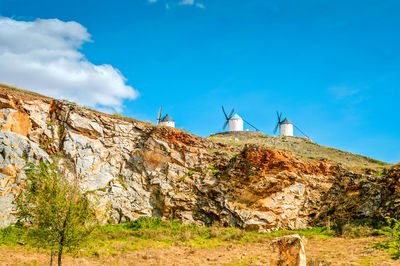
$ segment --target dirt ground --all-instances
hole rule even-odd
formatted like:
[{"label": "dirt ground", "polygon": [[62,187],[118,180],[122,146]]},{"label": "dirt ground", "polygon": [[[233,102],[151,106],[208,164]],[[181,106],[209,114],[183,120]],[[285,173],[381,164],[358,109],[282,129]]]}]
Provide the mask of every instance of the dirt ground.
[{"label": "dirt ground", "polygon": [[[214,248],[205,248],[201,249],[192,247],[174,246],[161,249],[155,249],[143,250],[125,253],[114,257],[105,257],[101,258],[93,257],[85,257],[75,258],[68,256],[64,257],[63,265],[267,265],[269,254],[265,252],[265,244],[259,243],[254,243],[243,246],[237,245],[222,246]],[[400,265],[400,263],[393,260],[384,252],[366,248],[370,244],[376,240],[376,238],[367,238],[353,239],[333,238],[331,239],[310,239],[305,242],[307,261],[307,265],[313,266],[318,265],[324,266],[327,265]],[[0,265],[49,265],[49,256],[45,254],[29,250],[22,247],[0,247]]]}]

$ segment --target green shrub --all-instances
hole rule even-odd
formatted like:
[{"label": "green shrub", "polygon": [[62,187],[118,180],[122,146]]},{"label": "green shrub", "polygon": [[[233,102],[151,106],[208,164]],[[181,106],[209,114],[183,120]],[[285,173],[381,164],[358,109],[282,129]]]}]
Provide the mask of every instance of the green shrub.
[{"label": "green shrub", "polygon": [[159,217],[141,217],[137,219],[137,220],[126,223],[125,227],[132,230],[151,229],[171,229],[176,230],[181,228],[182,226],[178,221],[172,220],[173,219],[164,221]]},{"label": "green shrub", "polygon": [[0,229],[0,245],[7,245],[12,246],[17,244],[18,243],[24,242],[24,240],[26,236],[26,232],[27,230],[20,224],[15,225],[17,226],[9,226],[5,228]]},{"label": "green shrub", "polygon": [[377,233],[383,235],[387,236],[389,238],[385,241],[373,243],[373,247],[377,249],[382,249],[386,250],[390,254],[392,258],[396,260],[400,258],[400,221],[394,218],[386,217],[386,226],[380,229],[376,230]]},{"label": "green shrub", "polygon": [[384,176],[384,171],[382,170],[377,172],[376,171],[375,176],[381,176],[379,177]]},{"label": "green shrub", "polygon": [[118,113],[114,113],[113,116],[119,118],[123,118],[124,116]]},{"label": "green shrub", "polygon": [[128,223],[127,224],[127,228],[129,228],[133,230],[148,229],[162,228],[162,222],[161,218],[158,217],[154,218],[145,217],[141,217],[136,220]]},{"label": "green shrub", "polygon": [[[71,182],[58,174],[56,166],[41,162],[37,166],[31,163],[27,163],[29,168],[25,170],[27,177],[26,187],[16,199],[16,203],[18,211],[18,219],[25,222],[30,225],[27,230],[28,239],[33,246],[47,249],[51,251],[51,265],[53,260],[53,255],[58,255],[58,265],[62,265],[62,256],[65,249],[70,251],[77,250],[85,241],[95,227],[96,223],[94,209],[88,198],[83,194],[75,182]],[[11,235],[6,230],[6,234]]]}]

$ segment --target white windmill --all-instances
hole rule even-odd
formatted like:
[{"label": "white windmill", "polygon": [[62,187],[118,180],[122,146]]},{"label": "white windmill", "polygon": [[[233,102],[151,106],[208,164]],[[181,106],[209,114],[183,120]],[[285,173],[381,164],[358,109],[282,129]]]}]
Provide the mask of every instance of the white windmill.
[{"label": "white windmill", "polygon": [[230,112],[229,117],[226,113],[223,106],[222,105],[222,109],[226,120],[223,126],[223,130],[225,130],[226,127],[229,123],[229,131],[232,132],[243,131],[243,122],[247,123],[249,125],[255,129],[257,131],[259,131],[259,129],[258,129],[245,120],[241,118],[238,114],[234,113],[234,109],[232,109],[231,114]]},{"label": "white windmill", "polygon": [[229,131],[243,131],[243,120],[238,114],[234,114],[229,120],[228,122],[229,124]]},{"label": "white windmill", "polygon": [[157,125],[173,127],[175,127],[175,121],[167,114],[163,117],[161,119],[162,110],[162,106],[161,106],[158,113],[157,121]]},{"label": "white windmill", "polygon": [[309,138],[303,131],[294,124],[291,122],[286,118],[283,120],[281,120],[282,116],[282,113],[277,112],[277,123],[273,132],[275,135],[279,126],[280,132],[280,136],[293,136],[293,129],[294,127],[302,134],[306,137]]}]

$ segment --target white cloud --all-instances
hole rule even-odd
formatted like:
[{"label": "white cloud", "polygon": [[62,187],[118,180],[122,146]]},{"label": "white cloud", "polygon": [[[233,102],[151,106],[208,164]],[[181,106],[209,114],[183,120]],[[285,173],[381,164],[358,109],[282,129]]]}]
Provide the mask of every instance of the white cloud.
[{"label": "white cloud", "polygon": [[76,22],[64,22],[57,19],[38,19],[34,21],[19,21],[4,17],[0,17],[0,82],[5,83],[40,93],[49,96],[62,99],[67,99],[89,107],[111,109],[121,111],[124,99],[134,99],[138,96],[138,92],[125,84],[126,80],[118,70],[107,64],[95,65],[87,60],[79,50],[84,42],[91,42],[90,35],[85,27]]},{"label": "white cloud", "polygon": [[205,7],[206,6],[202,3],[195,2],[195,0],[182,0],[177,4],[181,5],[192,6],[198,7],[196,8],[204,9]]},{"label": "white cloud", "polygon": [[206,8],[204,4],[196,2],[196,0],[156,0],[146,0],[150,3],[161,3],[161,2],[165,3],[165,7],[166,9],[170,9],[179,6],[191,6],[196,7],[202,9]]},{"label": "white cloud", "polygon": [[205,5],[202,3],[196,3],[196,7],[203,9],[205,8]]},{"label": "white cloud", "polygon": [[179,2],[179,5],[193,5],[194,4],[194,0],[181,0],[183,1]]}]

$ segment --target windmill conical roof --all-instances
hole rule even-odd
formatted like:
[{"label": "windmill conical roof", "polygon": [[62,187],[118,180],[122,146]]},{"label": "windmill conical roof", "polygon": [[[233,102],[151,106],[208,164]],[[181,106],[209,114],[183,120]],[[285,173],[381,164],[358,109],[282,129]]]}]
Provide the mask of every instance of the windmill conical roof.
[{"label": "windmill conical roof", "polygon": [[175,122],[168,114],[164,116],[161,120],[161,122]]},{"label": "windmill conical roof", "polygon": [[280,123],[283,124],[293,124],[286,118]]},{"label": "windmill conical roof", "polygon": [[230,119],[231,120],[241,120],[242,119],[238,114],[234,114]]}]

